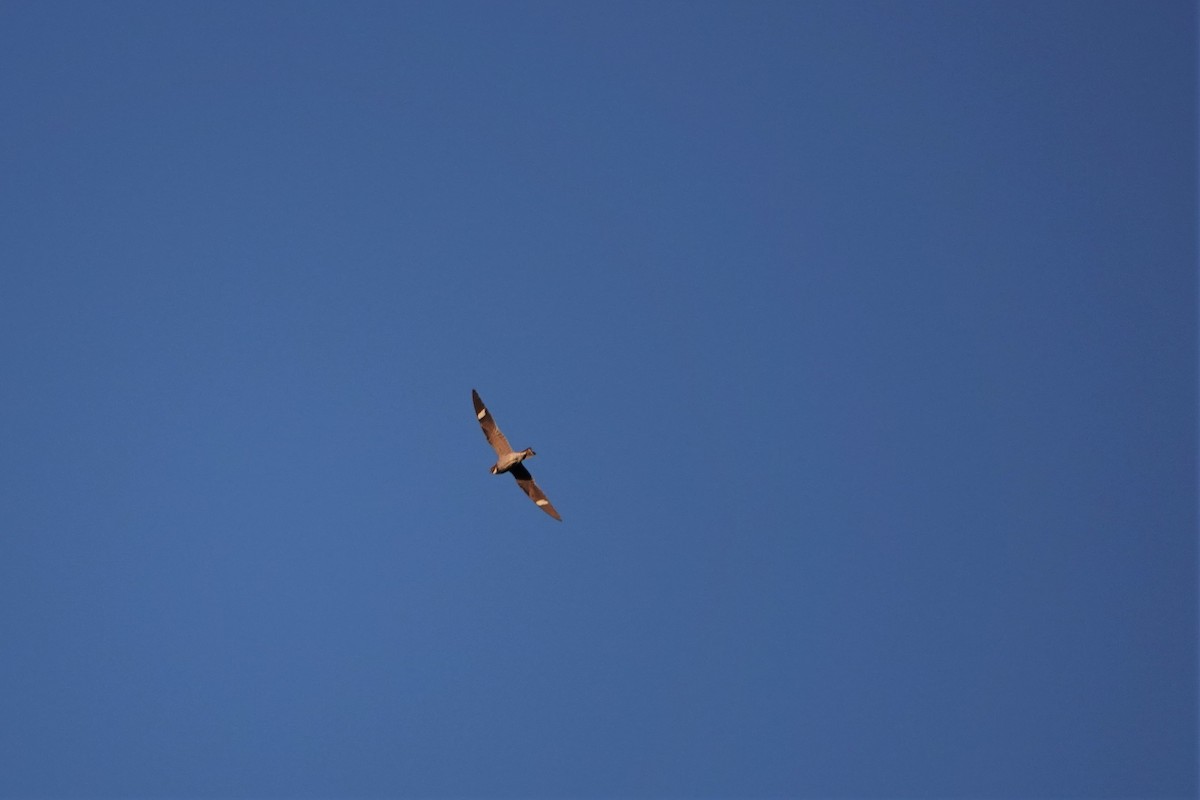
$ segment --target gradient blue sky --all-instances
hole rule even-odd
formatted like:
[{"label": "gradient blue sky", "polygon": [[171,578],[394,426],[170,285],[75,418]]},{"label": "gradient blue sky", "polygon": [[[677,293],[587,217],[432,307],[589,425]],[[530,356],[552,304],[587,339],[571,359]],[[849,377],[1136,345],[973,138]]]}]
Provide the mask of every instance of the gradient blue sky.
[{"label": "gradient blue sky", "polygon": [[[919,2],[670,3],[0,3],[0,797],[1192,797],[1197,791],[1196,5],[1186,2]],[[566,521],[542,515],[492,463],[470,406],[477,387],[516,447],[535,447],[531,469]]]}]

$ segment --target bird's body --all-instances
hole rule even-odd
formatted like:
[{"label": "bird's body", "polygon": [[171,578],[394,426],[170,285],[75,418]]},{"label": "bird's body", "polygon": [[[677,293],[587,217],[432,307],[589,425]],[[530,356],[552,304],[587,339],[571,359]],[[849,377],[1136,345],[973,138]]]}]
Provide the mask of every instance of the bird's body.
[{"label": "bird's body", "polygon": [[536,453],[530,448],[519,451],[514,451],[497,425],[476,391],[472,390],[473,403],[477,418],[488,441],[497,454],[497,460],[490,470],[493,475],[508,473],[512,475],[524,493],[549,515],[561,522],[561,517],[535,482],[522,462]]},{"label": "bird's body", "polygon": [[511,471],[512,468],[522,462],[527,458],[536,454],[530,447],[525,450],[518,452],[511,452],[499,458],[497,462],[491,468],[491,474],[495,475]]}]

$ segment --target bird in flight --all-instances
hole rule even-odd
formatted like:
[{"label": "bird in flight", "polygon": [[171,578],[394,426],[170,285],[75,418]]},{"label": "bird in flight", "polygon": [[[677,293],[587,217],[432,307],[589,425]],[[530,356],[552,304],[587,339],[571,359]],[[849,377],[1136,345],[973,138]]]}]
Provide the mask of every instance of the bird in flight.
[{"label": "bird in flight", "polygon": [[489,443],[496,452],[498,460],[490,469],[491,474],[495,475],[507,472],[513,476],[522,490],[539,507],[555,519],[561,521],[561,517],[551,504],[522,463],[527,458],[537,454],[530,448],[515,453],[477,393],[473,388],[472,397],[476,416]]}]

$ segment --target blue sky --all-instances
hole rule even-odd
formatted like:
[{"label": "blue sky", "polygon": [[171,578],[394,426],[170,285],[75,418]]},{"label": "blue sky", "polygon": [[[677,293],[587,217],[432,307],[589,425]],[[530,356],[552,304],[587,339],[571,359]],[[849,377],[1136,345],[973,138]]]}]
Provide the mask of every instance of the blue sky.
[{"label": "blue sky", "polygon": [[[1191,797],[1197,792],[1196,6],[1191,2],[496,3],[2,3],[0,13],[0,617],[0,797]],[[493,463],[470,406],[476,387],[515,446],[538,450],[529,467],[565,520],[544,516]]]}]

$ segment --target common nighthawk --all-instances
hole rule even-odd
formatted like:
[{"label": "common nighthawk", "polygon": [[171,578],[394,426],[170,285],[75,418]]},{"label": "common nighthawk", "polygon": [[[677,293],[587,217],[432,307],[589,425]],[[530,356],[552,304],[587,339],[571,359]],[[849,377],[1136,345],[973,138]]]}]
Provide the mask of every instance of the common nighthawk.
[{"label": "common nighthawk", "polygon": [[498,460],[491,468],[491,474],[495,475],[507,472],[513,476],[520,487],[541,509],[560,522],[561,518],[522,463],[526,458],[536,455],[531,447],[519,452],[513,451],[506,438],[483,403],[477,392],[473,388],[472,397],[476,416],[489,443],[497,453]]}]

